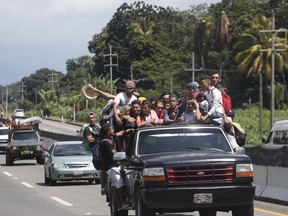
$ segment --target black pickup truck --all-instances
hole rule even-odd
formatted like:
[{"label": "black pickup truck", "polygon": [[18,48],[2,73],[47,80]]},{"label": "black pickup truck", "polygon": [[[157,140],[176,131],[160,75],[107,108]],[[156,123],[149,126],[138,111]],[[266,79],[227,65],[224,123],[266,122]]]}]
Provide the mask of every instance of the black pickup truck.
[{"label": "black pickup truck", "polygon": [[155,216],[156,213],[188,212],[199,211],[200,216],[215,216],[217,211],[232,212],[232,216],[254,216],[254,210],[253,202],[255,193],[255,187],[253,184],[253,169],[250,158],[244,154],[245,150],[242,146],[233,150],[223,130],[217,126],[196,124],[198,125],[177,125],[150,127],[140,128],[130,137],[125,159],[117,159],[118,153],[116,153],[114,159],[119,161],[122,171],[122,175],[125,180],[127,202],[131,205],[119,212],[116,208],[114,190],[110,190],[110,211],[112,216],[124,216],[128,215],[128,210],[135,210],[136,216]]}]

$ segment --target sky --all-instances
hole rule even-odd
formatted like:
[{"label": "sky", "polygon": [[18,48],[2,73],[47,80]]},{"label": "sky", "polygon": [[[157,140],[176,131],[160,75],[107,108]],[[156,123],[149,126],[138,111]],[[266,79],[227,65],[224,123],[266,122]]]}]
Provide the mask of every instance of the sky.
[{"label": "sky", "polygon": [[[125,3],[131,4],[136,0],[128,0],[124,1],[118,0],[21,0],[1,0],[0,7],[0,85],[5,86],[20,81],[23,77],[28,76],[43,68],[59,71],[66,74],[66,62],[68,59],[77,58],[84,55],[91,55],[88,50],[88,43],[94,35],[100,32],[112,18],[118,7]],[[197,5],[203,3],[211,4],[219,2],[222,0],[144,0],[145,3],[166,7],[168,6],[182,10],[189,9],[191,5]]]}]

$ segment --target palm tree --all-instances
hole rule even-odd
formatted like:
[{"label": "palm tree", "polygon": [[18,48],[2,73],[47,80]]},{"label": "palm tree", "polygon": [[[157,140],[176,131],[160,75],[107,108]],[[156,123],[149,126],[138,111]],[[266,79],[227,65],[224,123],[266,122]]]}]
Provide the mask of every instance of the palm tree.
[{"label": "palm tree", "polygon": [[147,19],[143,17],[140,17],[137,22],[131,24],[131,30],[133,34],[143,36],[147,36],[152,34],[153,33],[154,23],[151,21],[147,21]]},{"label": "palm tree", "polygon": [[194,51],[195,49],[195,55],[198,56],[196,55],[200,56],[201,62],[201,67],[204,68],[205,68],[204,56],[204,51],[206,50],[206,46],[209,39],[210,38],[211,30],[213,24],[212,19],[213,19],[211,16],[207,15],[206,16],[198,18],[195,23],[194,38],[194,42],[195,46]]},{"label": "palm tree", "polygon": [[[264,73],[266,78],[269,80],[271,79],[271,70],[272,38],[270,32],[259,32],[262,30],[268,30],[272,29],[272,19],[269,19],[262,15],[256,17],[250,24],[250,28],[243,32],[240,36],[238,41],[234,44],[233,48],[237,53],[235,59],[238,64],[239,69],[248,70],[247,76],[257,76],[261,74],[259,73]],[[288,69],[287,61],[286,63],[285,59],[285,52],[279,52],[275,51],[275,65],[277,69]],[[285,48],[288,52],[288,46],[284,43],[284,39],[280,37],[276,36],[275,39],[275,48]],[[264,52],[263,53],[262,49],[269,50]]]}]

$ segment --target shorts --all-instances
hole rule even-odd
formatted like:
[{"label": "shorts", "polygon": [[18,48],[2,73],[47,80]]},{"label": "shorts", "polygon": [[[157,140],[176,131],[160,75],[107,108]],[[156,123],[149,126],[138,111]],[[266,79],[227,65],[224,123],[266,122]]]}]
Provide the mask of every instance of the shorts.
[{"label": "shorts", "polygon": [[124,181],[121,175],[120,174],[120,167],[112,167],[111,169],[107,171],[108,178],[110,179],[112,184],[111,185],[111,186],[116,188],[118,189],[124,186]]}]

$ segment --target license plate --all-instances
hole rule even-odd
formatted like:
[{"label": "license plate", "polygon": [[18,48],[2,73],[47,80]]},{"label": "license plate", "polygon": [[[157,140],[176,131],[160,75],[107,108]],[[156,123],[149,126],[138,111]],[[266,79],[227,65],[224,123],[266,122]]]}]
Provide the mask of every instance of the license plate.
[{"label": "license plate", "polygon": [[25,155],[29,154],[33,154],[33,151],[28,150],[24,150],[23,153],[23,154],[27,154]]},{"label": "license plate", "polygon": [[74,170],[73,173],[74,177],[75,176],[83,175],[83,171],[81,170]]},{"label": "license plate", "polygon": [[202,193],[200,194],[194,194],[194,203],[199,204],[204,204],[211,203],[213,202],[213,198],[212,193]]}]

